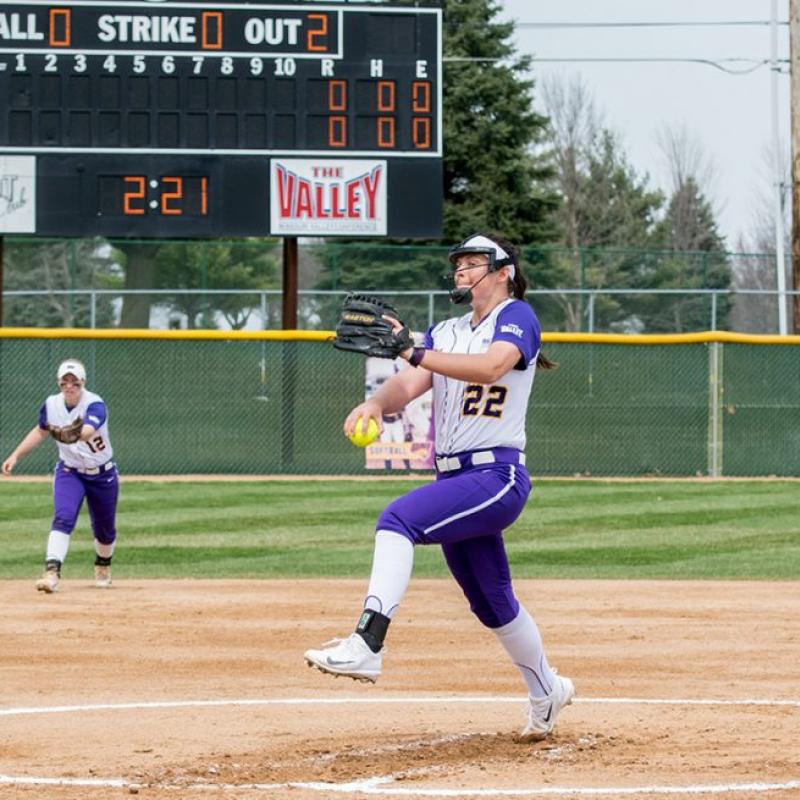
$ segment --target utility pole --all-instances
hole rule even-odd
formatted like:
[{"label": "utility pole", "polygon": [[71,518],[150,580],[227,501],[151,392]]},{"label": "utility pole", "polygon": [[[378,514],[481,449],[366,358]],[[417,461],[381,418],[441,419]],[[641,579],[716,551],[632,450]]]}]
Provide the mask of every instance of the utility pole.
[{"label": "utility pole", "polygon": [[[790,87],[791,145],[792,179],[792,288],[796,290],[800,289],[800,0],[790,0],[789,5],[790,51]],[[793,331],[800,334],[800,296],[793,294]]]}]

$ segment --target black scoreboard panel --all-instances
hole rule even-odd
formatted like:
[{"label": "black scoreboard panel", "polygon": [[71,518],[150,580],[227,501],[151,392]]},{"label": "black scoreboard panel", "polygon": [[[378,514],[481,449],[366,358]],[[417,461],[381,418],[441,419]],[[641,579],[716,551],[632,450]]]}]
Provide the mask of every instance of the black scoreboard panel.
[{"label": "black scoreboard panel", "polygon": [[262,235],[269,232],[269,161],[276,156],[386,159],[389,236],[437,236],[441,228],[441,10],[369,4],[306,2],[275,4],[197,0],[113,3],[84,0],[56,2],[0,2],[0,156],[36,156],[36,234],[173,236]]},{"label": "black scoreboard panel", "polygon": [[[95,235],[167,238],[210,238],[222,236],[269,235],[269,160],[258,156],[221,157],[217,156],[89,155],[38,155],[37,202],[39,219],[46,220],[46,230],[36,230],[40,234],[64,236]],[[395,159],[389,162],[388,234],[397,237],[439,236],[441,232],[441,163],[414,159]]]}]

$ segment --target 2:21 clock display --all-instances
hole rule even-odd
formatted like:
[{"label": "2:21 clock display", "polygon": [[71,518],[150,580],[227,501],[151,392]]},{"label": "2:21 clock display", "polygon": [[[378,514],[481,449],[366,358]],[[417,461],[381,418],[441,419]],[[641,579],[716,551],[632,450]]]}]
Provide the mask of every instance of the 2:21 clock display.
[{"label": "2:21 clock display", "polygon": [[133,217],[156,214],[168,217],[204,217],[208,215],[210,186],[208,175],[161,175],[153,178],[143,174],[128,175],[98,175],[98,215],[105,217]]}]

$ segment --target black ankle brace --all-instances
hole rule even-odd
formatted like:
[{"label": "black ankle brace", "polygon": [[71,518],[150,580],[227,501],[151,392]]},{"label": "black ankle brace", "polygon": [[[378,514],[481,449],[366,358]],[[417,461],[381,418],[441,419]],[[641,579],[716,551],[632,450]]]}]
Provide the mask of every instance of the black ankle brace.
[{"label": "black ankle brace", "polygon": [[61,571],[62,562],[56,559],[48,559],[45,563],[45,571],[55,571],[60,577]]},{"label": "black ankle brace", "polygon": [[382,648],[389,624],[391,622],[390,618],[374,610],[366,609],[362,614],[356,627],[355,632],[361,636],[372,651],[378,653]]},{"label": "black ankle brace", "polygon": [[102,566],[106,567],[111,565],[112,560],[111,556],[107,557],[103,557],[96,554],[94,565],[97,566]]}]

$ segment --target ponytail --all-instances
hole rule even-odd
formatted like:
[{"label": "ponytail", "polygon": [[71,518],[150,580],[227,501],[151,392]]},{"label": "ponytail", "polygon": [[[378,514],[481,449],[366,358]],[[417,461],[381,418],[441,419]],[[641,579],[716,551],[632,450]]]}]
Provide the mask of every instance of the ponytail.
[{"label": "ponytail", "polygon": [[537,356],[536,363],[537,368],[546,370],[558,368],[558,363],[551,360],[542,354],[541,349]]}]

